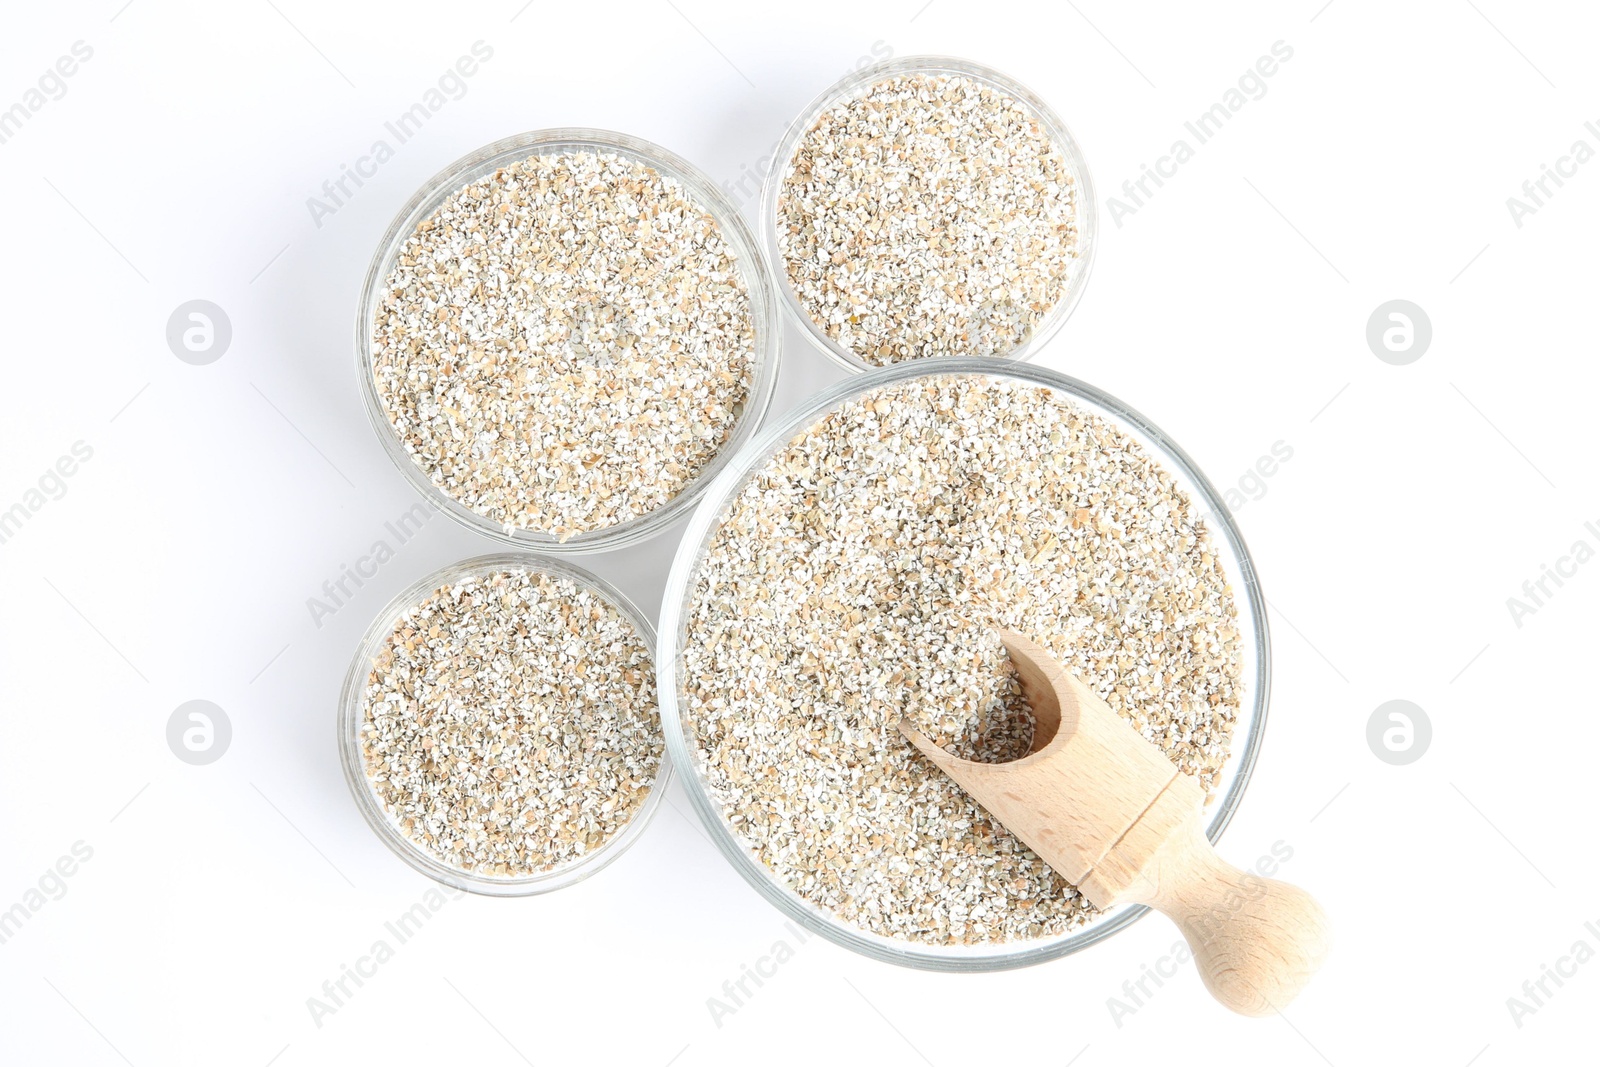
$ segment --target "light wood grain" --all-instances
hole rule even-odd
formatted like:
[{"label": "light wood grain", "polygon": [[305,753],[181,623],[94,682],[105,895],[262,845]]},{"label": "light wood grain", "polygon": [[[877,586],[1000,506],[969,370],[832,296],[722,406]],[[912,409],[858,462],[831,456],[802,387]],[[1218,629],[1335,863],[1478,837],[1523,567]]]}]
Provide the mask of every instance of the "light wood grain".
[{"label": "light wood grain", "polygon": [[1219,1002],[1244,1015],[1262,1015],[1280,1010],[1301,990],[1327,954],[1328,936],[1322,909],[1301,889],[1239,870],[1218,857],[1203,832],[1203,792],[1196,781],[1183,773],[1041,647],[1018,634],[1001,633],[1037,720],[1033,752],[1003,765],[978,763],[952,756],[904,722],[899,725],[910,741],[1099,908],[1141,902],[1167,915],[1181,928],[1204,982]]}]

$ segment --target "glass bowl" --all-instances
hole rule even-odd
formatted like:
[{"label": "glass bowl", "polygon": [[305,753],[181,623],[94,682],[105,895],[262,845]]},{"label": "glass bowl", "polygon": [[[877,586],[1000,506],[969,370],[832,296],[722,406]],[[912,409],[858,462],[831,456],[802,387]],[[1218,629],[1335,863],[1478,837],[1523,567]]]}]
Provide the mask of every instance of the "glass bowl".
[{"label": "glass bowl", "polygon": [[[388,455],[409,483],[437,508],[465,526],[513,546],[554,553],[612,550],[645,539],[686,513],[710,479],[755,432],[770,401],[778,376],[781,330],[768,275],[757,242],[735,205],[712,181],[684,159],[648,141],[619,133],[594,129],[562,128],[528,132],[499,140],[458,159],[428,180],[399,212],[379,244],[365,278],[355,323],[355,349],[358,377],[369,419]],[[713,217],[732,250],[748,293],[755,335],[750,392],[731,434],[716,454],[672,499],[643,514],[608,527],[577,533],[562,541],[545,531],[504,526],[471,510],[433,483],[421,466],[408,454],[384,410],[372,369],[372,326],[386,280],[406,239],[455,191],[502,168],[536,154],[562,151],[604,152],[642,163],[673,179]]]},{"label": "glass bowl", "polygon": [[392,633],[400,616],[445,585],[507,569],[519,569],[566,578],[608,602],[635,628],[654,657],[656,642],[654,628],[634,604],[614,586],[582,568],[526,552],[489,554],[454,563],[419,579],[387,604],[363,636],[344,682],[337,717],[338,744],[344,776],[361,815],[386,846],[414,869],[442,883],[471,892],[493,896],[524,896],[556,890],[589,877],[616,859],[639,837],[658,807],[671,778],[671,760],[664,752],[656,776],[639,810],[624,827],[602,846],[559,868],[515,878],[485,876],[445,864],[406,837],[382,806],[367,779],[360,747],[360,729],[364,721],[363,698],[372,662]]},{"label": "glass bowl", "polygon": [[891,76],[913,74],[962,76],[1013,97],[1033,111],[1053,144],[1063,153],[1078,193],[1077,220],[1080,253],[1061,299],[1048,312],[1025,341],[998,358],[1025,360],[1031,358],[1063,325],[1076,306],[1087,283],[1097,247],[1098,207],[1088,167],[1073,135],[1052,109],[1027,87],[990,68],[958,58],[939,56],[915,56],[890,60],[848,74],[815,98],[790,125],[774,154],[762,191],[760,226],[775,286],[782,294],[781,302],[792,321],[826,354],[851,371],[859,372],[879,369],[832,338],[812,318],[793,289],[778,244],[778,199],[782,184],[800,140],[823,112],[871,85]]},{"label": "glass bowl", "polygon": [[1150,421],[1115,398],[1087,384],[1055,372],[1012,362],[976,357],[910,361],[851,378],[825,389],[769,427],[709,486],[685,533],[667,581],[660,621],[661,632],[669,643],[657,657],[658,696],[668,755],[682,770],[687,794],[713,840],[746,880],[790,918],[829,940],[873,958],[901,965],[944,971],[986,971],[1032,965],[1078,951],[1130,925],[1148,909],[1128,904],[1108,910],[1075,930],[1051,938],[973,945],[927,945],[873,934],[841,920],[780,883],[733,830],[720,803],[709,792],[694,749],[693,728],[680,709],[681,664],[693,585],[709,544],[730,503],[776,452],[816,421],[844,403],[889,384],[931,376],[973,375],[1049,388],[1121,429],[1157,458],[1207,518],[1238,609],[1243,695],[1229,754],[1206,812],[1208,837],[1216,842],[1239,804],[1257,758],[1266,718],[1270,683],[1269,644],[1265,603],[1249,553],[1220,496],[1184,452]]}]

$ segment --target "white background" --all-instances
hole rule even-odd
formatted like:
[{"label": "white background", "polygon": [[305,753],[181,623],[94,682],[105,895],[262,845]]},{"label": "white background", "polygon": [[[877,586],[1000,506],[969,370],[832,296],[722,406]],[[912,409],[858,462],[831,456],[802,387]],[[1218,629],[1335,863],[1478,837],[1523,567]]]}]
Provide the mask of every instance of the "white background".
[{"label": "white background", "polygon": [[[1505,202],[1600,119],[1594,11],[1493,0],[1167,5],[955,3],[639,4],[197,2],[110,0],[9,8],[0,38],[0,107],[10,107],[79,39],[94,55],[0,151],[4,360],[0,508],[11,507],[80,439],[94,454],[1,550],[0,910],[15,904],[79,840],[94,854],[0,951],[0,1061],[89,1064],[544,1063],[1071,1063],[1494,1064],[1592,1061],[1600,961],[1588,963],[1519,1027],[1505,1002],[1581,939],[1600,949],[1600,867],[1594,849],[1596,562],[1585,566],[1518,627],[1505,602],[1600,521],[1593,465],[1599,162],[1588,164],[1519,228]],[[1246,864],[1281,840],[1294,850],[1282,874],[1318,895],[1335,924],[1335,955],[1284,1019],[1229,1017],[1186,971],[1118,1025],[1106,1002],[1171,948],[1176,931],[1153,917],[1084,953],[1033,970],[965,977],[897,970],[812,939],[719,1028],[706,1001],[789,932],[705,840],[677,786],[636,848],[591,881],[539,899],[454,901],[318,1027],[305,1003],[429,888],[362,824],[337,769],[335,696],[359,635],[385,600],[424,572],[493,546],[439,517],[333,618],[316,628],[305,604],[415,499],[372,435],[359,401],[350,339],[359,281],[380,233],[418,184],[456,157],[511,132],[567,124],[616,128],[668,145],[721,181],[756,166],[802,104],[873,51],[956,54],[1003,69],[1048,99],[1079,137],[1100,189],[1103,245],[1083,304],[1038,361],[1105,387],[1157,421],[1224,487],[1283,440],[1294,454],[1237,513],[1272,604],[1276,683],[1262,761],[1222,850]],[[480,38],[495,52],[467,87],[319,229],[305,203]],[[1294,58],[1143,207],[1114,226],[1104,204],[1281,39]],[[1433,321],[1432,347],[1409,367],[1380,363],[1363,337],[1372,309],[1393,297],[1416,301]],[[1372,710],[1396,697],[1419,703],[1434,724],[1432,748],[1409,767],[1380,763],[1364,739]],[[185,766],[166,747],[168,715],[196,697],[224,707],[235,735],[219,763]],[[194,297],[223,306],[235,336],[218,363],[191,367],[166,347],[167,316]],[[677,529],[638,548],[583,560],[655,611]],[[777,411],[841,374],[790,331]]]}]

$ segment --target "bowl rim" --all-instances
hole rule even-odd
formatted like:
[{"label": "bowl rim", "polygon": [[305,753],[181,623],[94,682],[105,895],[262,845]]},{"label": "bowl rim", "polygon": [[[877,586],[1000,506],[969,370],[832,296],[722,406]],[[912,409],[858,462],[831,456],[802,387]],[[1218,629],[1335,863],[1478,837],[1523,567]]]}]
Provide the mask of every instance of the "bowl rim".
[{"label": "bowl rim", "polygon": [[[757,433],[773,397],[781,364],[782,324],[761,245],[728,195],[694,164],[658,144],[625,133],[589,127],[551,127],[506,136],[459,157],[427,179],[397,212],[375,248],[364,277],[354,321],[354,350],[358,384],[368,419],[384,450],[409,485],[455,522],[512,547],[556,554],[608,551],[646,540],[688,512],[711,479],[743,444]],[[455,191],[531,155],[561,150],[611,152],[642,162],[676,181],[710,214],[731,247],[749,298],[755,338],[749,393],[728,437],[713,457],[669,500],[645,513],[607,527],[580,532],[563,541],[544,530],[512,529],[476,513],[434,483],[405,449],[384,408],[372,369],[372,326],[386,280],[406,238]]]},{"label": "bowl rim", "polygon": [[[997,358],[1019,361],[1031,360],[1064,325],[1076,309],[1091,278],[1098,245],[1098,203],[1090,170],[1078,141],[1064,121],[1038,94],[1014,79],[991,67],[954,56],[924,54],[890,59],[847,73],[812,99],[787,128],[772,156],[761,191],[759,229],[773,288],[785,315],[813,345],[836,363],[857,374],[881,369],[834,340],[813,320],[792,288],[778,244],[777,203],[785,175],[799,142],[823,111],[875,82],[900,74],[951,74],[985,83],[1025,103],[1036,115],[1052,141],[1066,159],[1078,187],[1079,262],[1071,274],[1065,294],[1024,342]],[[931,358],[950,359],[980,357],[947,356]]]},{"label": "bowl rim", "polygon": [[433,570],[397,593],[377,614],[360,639],[342,685],[336,721],[338,751],[345,780],[361,816],[381,841],[412,868],[442,884],[487,896],[527,896],[560,889],[586,879],[612,863],[640,837],[660,805],[674,774],[670,754],[663,750],[658,769],[641,806],[625,826],[602,846],[558,868],[515,878],[488,877],[457,868],[439,860],[406,838],[383,808],[366,777],[359,741],[366,684],[373,658],[394,629],[400,616],[446,585],[503,570],[520,569],[567,578],[605,600],[636,628],[654,663],[657,644],[653,625],[631,600],[608,581],[570,562],[524,551],[500,551],[462,559]]},{"label": "bowl rim", "polygon": [[919,969],[953,972],[1002,970],[1038,964],[1082,950],[1137,921],[1148,909],[1141,905],[1122,905],[1070,933],[1034,942],[996,942],[978,946],[932,946],[869,933],[838,918],[776,881],[725,821],[721,804],[711,796],[688,738],[688,726],[679,710],[679,663],[686,634],[688,600],[699,564],[728,504],[779,448],[843,403],[884,386],[916,378],[951,375],[987,375],[1044,386],[1113,417],[1159,460],[1172,464],[1201,498],[1192,503],[1206,508],[1217,540],[1231,552],[1229,575],[1236,601],[1248,606],[1252,642],[1246,650],[1244,683],[1247,689],[1223,774],[1228,782],[1208,807],[1207,838],[1217,842],[1232,818],[1253,775],[1268,718],[1271,679],[1270,642],[1266,604],[1254,563],[1224,500],[1187,454],[1150,420],[1112,395],[1074,377],[1036,366],[981,357],[954,357],[904,362],[848,378],[822,389],[770,424],[709,487],[684,531],[664,589],[658,631],[670,643],[656,658],[658,702],[669,757],[681,770],[680,778],[699,819],[722,854],[762,896],[805,929],[870,958]]}]

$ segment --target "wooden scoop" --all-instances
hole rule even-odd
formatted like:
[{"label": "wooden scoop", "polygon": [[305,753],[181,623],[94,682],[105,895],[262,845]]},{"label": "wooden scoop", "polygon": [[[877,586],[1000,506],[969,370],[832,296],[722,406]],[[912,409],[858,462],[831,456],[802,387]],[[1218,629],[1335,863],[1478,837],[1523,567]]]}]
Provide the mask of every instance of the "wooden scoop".
[{"label": "wooden scoop", "polygon": [[1014,633],[1000,633],[1037,720],[1031,753],[1009,763],[985,764],[953,757],[902,720],[899,729],[935,764],[1100,909],[1123,903],[1146,904],[1168,915],[1181,929],[1207,987],[1221,1004],[1247,1016],[1278,1012],[1297,994],[1325,958],[1328,939],[1324,915],[1315,901],[1300,888],[1239,870],[1217,857],[1203,831],[1201,788],[1038,645]]}]

